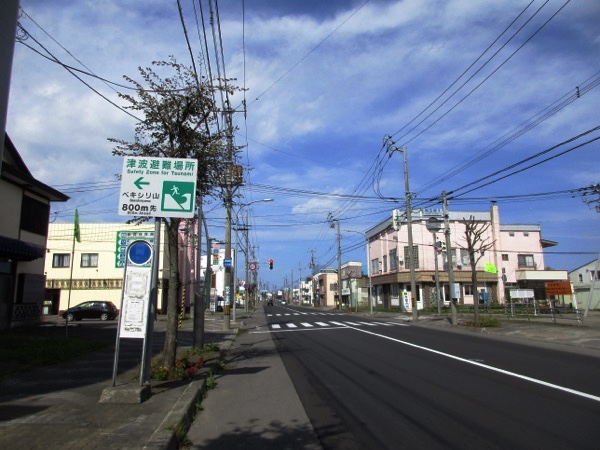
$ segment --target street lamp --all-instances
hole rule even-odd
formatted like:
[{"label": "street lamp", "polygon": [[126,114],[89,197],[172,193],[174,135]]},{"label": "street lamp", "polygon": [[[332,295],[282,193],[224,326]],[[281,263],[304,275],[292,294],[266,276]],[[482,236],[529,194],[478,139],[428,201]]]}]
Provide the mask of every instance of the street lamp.
[{"label": "street lamp", "polygon": [[[367,246],[367,266],[369,283],[368,292],[368,301],[370,309],[370,315],[372,316],[373,312],[372,295],[372,283],[370,263],[370,243],[366,233],[361,232],[352,230],[345,230],[343,231],[348,232],[360,234],[365,238]],[[357,301],[357,311],[358,309],[358,299]]]},{"label": "street lamp", "polygon": [[[235,324],[236,318],[236,306],[234,284],[235,277],[237,276],[237,255],[235,255],[235,261],[234,274],[231,278],[230,283],[230,291],[233,298],[233,320]],[[275,200],[271,198],[267,198],[249,202],[244,204],[238,204],[238,207],[236,215],[236,225],[239,221],[239,214],[243,208],[246,208],[251,205],[256,203],[265,202],[272,202]],[[248,210],[246,210],[246,226],[244,230],[246,233],[246,240],[245,263],[245,280],[247,283],[248,277]],[[247,293],[245,293],[245,309],[247,312],[247,307],[248,297]],[[236,235],[236,243],[235,247],[237,252],[238,243],[237,240],[237,232]]]},{"label": "street lamp", "polygon": [[437,237],[436,233],[442,229],[443,225],[442,220],[436,217],[431,217],[426,224],[426,228],[433,234],[433,244],[435,263],[435,277],[436,295],[436,299],[438,314],[441,314],[441,302],[439,281],[438,266],[438,250]]}]

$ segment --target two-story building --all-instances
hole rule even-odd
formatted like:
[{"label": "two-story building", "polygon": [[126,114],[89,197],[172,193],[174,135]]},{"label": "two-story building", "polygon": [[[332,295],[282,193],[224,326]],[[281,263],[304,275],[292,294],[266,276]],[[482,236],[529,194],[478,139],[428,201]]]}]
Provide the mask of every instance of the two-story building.
[{"label": "two-story building", "polygon": [[44,297],[44,260],[51,202],[66,202],[69,197],[37,180],[33,177],[10,138],[4,135],[0,182],[3,210],[0,216],[0,329],[5,329],[23,324],[39,321]]},{"label": "two-story building", "polygon": [[[46,284],[44,314],[57,314],[71,306],[90,300],[102,300],[111,301],[121,310],[122,286],[127,246],[135,240],[145,240],[153,244],[154,236],[154,224],[133,225],[122,223],[88,223],[80,222],[80,243],[73,240],[74,223],[54,223],[50,224],[46,248],[46,257],[45,266]],[[183,227],[179,237],[180,290],[178,300],[188,312],[193,302],[193,293],[196,281],[195,272],[197,249]],[[212,245],[211,255],[201,255],[200,261],[201,277],[202,282],[208,263],[211,267],[211,301],[214,307],[215,297],[223,295],[225,272],[224,262],[225,250],[216,243]],[[168,298],[169,280],[169,255],[164,226],[160,240],[157,312],[166,312]]]},{"label": "two-story building", "polygon": [[[451,243],[450,248],[446,248],[446,231],[442,210],[412,210],[413,262],[416,291],[416,303],[418,309],[435,306],[438,298],[447,305],[450,301],[449,270],[451,266],[454,279],[453,297],[461,304],[472,304],[481,298],[494,302],[505,302],[512,289],[532,289],[537,300],[546,298],[544,287],[546,282],[567,280],[567,271],[545,271],[543,249],[557,243],[542,239],[540,225],[504,225],[500,223],[498,206],[493,203],[489,211],[449,211],[447,220]],[[394,230],[391,217],[366,231],[368,246],[367,252],[370,256],[369,269],[373,287],[373,298],[375,307],[410,309],[412,301],[411,286],[411,266],[408,242],[408,224],[404,215],[399,231]],[[483,253],[477,253],[478,261],[476,267],[478,286],[473,286],[466,232],[466,222],[472,220],[483,232],[481,241],[489,244]],[[437,217],[443,225],[436,232],[427,227],[430,217]],[[438,293],[435,286],[440,286]]]}]

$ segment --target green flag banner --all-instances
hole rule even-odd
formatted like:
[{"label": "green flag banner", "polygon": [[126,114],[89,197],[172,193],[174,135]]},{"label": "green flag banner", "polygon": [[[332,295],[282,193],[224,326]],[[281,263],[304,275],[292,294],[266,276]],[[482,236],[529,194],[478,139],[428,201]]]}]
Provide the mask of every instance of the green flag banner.
[{"label": "green flag banner", "polygon": [[74,219],[74,238],[77,242],[81,242],[80,230],[79,217],[78,211],[76,208]]}]

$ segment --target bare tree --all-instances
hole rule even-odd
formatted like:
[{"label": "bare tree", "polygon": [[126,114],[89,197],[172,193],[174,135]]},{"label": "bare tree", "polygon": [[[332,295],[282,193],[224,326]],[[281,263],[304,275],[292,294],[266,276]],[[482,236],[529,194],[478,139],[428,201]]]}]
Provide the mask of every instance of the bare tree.
[{"label": "bare tree", "polygon": [[[217,122],[216,107],[213,94],[217,88],[206,80],[199,80],[191,68],[178,63],[172,56],[168,61],[153,62],[152,67],[138,68],[143,82],[139,82],[127,76],[123,77],[135,87],[136,95],[118,94],[129,104],[126,108],[142,116],[135,128],[135,140],[131,142],[119,139],[109,138],[115,144],[113,156],[142,156],[180,158],[192,158],[198,160],[198,174],[196,196],[197,204],[201,204],[207,196],[216,194],[220,175],[224,172],[227,159],[227,145],[224,134],[213,131]],[[164,364],[170,369],[174,368],[177,349],[178,301],[181,285],[178,252],[180,218],[162,218],[166,231],[167,245],[169,256],[169,282],[167,312],[167,328],[163,352]],[[139,223],[149,219],[143,216],[129,221]],[[170,75],[163,78],[156,71]],[[228,87],[232,94],[237,88]]]},{"label": "bare tree", "polygon": [[471,274],[474,297],[474,326],[478,328],[480,324],[479,307],[479,294],[477,290],[477,271],[476,266],[479,260],[484,256],[485,252],[493,248],[494,241],[486,234],[491,225],[489,222],[484,222],[476,221],[474,216],[470,216],[468,220],[464,218],[462,222],[465,226],[465,237],[467,245],[466,249],[468,253],[471,270]]}]

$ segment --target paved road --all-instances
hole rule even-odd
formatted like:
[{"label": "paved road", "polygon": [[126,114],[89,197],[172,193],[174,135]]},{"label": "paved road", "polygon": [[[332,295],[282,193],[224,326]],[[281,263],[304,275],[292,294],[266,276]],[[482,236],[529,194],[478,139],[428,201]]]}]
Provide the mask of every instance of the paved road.
[{"label": "paved road", "polygon": [[546,448],[597,448],[600,436],[597,424],[600,418],[600,366],[596,357],[487,339],[474,339],[471,335],[449,333],[391,321],[355,317],[336,312],[317,312],[291,307],[274,307],[269,318],[269,329],[315,430],[325,448]]}]

